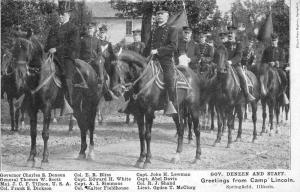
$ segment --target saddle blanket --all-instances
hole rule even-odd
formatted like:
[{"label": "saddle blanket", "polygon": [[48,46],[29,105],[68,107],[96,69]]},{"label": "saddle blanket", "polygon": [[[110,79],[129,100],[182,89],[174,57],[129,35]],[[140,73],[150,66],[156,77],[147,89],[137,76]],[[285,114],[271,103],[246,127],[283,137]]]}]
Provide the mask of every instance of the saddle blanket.
[{"label": "saddle blanket", "polygon": [[[179,67],[181,68],[175,68],[175,87],[179,89],[192,89],[190,84],[188,80],[185,75],[184,75],[182,71],[186,69],[183,67]],[[153,75],[158,75],[156,74],[162,73],[162,70],[158,63],[151,62],[152,71]],[[165,84],[161,78],[157,77],[155,80],[155,83],[160,89],[164,89]]]}]

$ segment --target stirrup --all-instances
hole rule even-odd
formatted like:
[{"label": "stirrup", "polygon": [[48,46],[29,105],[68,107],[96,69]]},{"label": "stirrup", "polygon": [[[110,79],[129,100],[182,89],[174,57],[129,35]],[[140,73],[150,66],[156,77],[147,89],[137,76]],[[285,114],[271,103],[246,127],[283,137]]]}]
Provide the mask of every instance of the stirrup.
[{"label": "stirrup", "polygon": [[164,111],[164,115],[169,116],[174,116],[172,115],[177,114],[177,112],[172,102],[170,101],[168,101],[167,105]]},{"label": "stirrup", "polygon": [[124,113],[129,114],[128,105],[130,100],[125,101],[124,103],[118,111],[120,113]]},{"label": "stirrup", "polygon": [[283,104],[285,105],[289,104],[289,100],[286,94],[287,93],[283,93]]},{"label": "stirrup", "polygon": [[65,115],[73,114],[73,109],[72,108],[69,104],[65,97],[64,98],[64,106],[62,114]]},{"label": "stirrup", "polygon": [[248,93],[247,98],[248,101],[251,102],[256,100],[257,99],[253,96],[251,95],[253,94]]}]

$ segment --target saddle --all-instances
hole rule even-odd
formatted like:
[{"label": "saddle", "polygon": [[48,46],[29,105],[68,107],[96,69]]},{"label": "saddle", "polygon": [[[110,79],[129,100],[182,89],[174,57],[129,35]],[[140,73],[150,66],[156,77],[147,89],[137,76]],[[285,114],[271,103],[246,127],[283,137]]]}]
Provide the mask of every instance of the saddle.
[{"label": "saddle", "polygon": [[[245,68],[243,68],[243,70],[246,76],[246,84],[248,87],[251,93],[251,90],[253,90],[253,82],[252,82],[247,69]],[[230,65],[228,66],[229,70],[232,70],[232,72],[234,80],[239,88],[240,89],[241,89],[240,80],[239,82],[239,77],[238,77],[236,69]]]},{"label": "saddle", "polygon": [[[186,75],[186,67],[182,66],[177,66],[175,69],[175,87],[179,89],[185,89],[187,90],[192,89],[188,79],[187,78],[184,74],[185,73]],[[151,67],[152,69],[152,73],[153,75],[157,75],[157,77],[154,82],[160,89],[164,89],[165,84],[163,80],[164,79],[158,78],[160,77],[156,74],[162,73],[164,73],[163,72],[160,66],[159,62],[150,62]]]}]

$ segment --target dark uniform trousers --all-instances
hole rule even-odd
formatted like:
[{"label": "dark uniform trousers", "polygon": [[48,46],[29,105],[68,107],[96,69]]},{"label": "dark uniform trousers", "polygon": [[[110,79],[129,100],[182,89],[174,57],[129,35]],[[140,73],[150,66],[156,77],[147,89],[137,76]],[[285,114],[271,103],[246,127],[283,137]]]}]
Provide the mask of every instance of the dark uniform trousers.
[{"label": "dark uniform trousers", "polygon": [[282,86],[281,86],[284,93],[287,88],[288,84],[287,73],[283,70],[284,66],[285,58],[285,54],[284,50],[278,47],[276,47],[270,46],[264,50],[262,57],[262,63],[278,62],[280,66],[276,66],[276,63],[275,65],[276,67],[281,80]]},{"label": "dark uniform trousers", "polygon": [[50,29],[45,48],[46,52],[51,48],[56,48],[55,59],[60,67],[62,72],[62,83],[65,89],[67,97],[69,97],[69,100],[72,104],[72,100],[71,96],[73,91],[72,81],[75,68],[74,63],[75,65],[74,59],[78,58],[79,56],[80,41],[79,36],[79,31],[77,27],[73,24],[69,22],[61,25],[54,26]]},{"label": "dark uniform trousers", "polygon": [[164,26],[157,27],[152,33],[151,49],[157,49],[158,51],[156,58],[159,61],[163,71],[164,77],[165,86],[167,89],[168,95],[170,100],[174,103],[176,94],[175,87],[175,66],[173,62],[174,53],[175,53],[177,49],[178,39],[178,33],[176,29],[171,27],[167,25],[162,25]]},{"label": "dark uniform trousers", "polygon": [[229,59],[232,63],[232,65],[236,70],[237,74],[240,80],[241,85],[242,89],[247,97],[249,97],[249,92],[246,81],[246,77],[243,71],[241,63],[242,51],[242,45],[238,42],[230,42],[228,41],[224,43],[224,44],[227,49],[228,53],[228,61]]}]

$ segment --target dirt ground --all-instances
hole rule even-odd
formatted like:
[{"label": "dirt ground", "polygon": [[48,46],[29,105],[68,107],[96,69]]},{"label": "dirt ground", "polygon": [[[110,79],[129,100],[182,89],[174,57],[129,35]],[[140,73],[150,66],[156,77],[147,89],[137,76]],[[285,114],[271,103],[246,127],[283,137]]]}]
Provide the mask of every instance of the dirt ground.
[{"label": "dirt ground", "polygon": [[[290,169],[290,125],[287,121],[280,134],[272,136],[266,134],[258,137],[257,143],[252,143],[252,121],[246,120],[243,124],[243,130],[242,141],[234,144],[230,149],[226,148],[227,142],[227,131],[222,138],[221,145],[217,147],[212,146],[216,137],[216,131],[212,132],[204,131],[201,132],[201,142],[202,152],[200,164],[192,164],[196,150],[194,141],[190,144],[187,143],[186,132],[185,134],[184,145],[180,163],[174,164],[170,162],[175,153],[177,144],[177,140],[175,136],[175,125],[170,118],[162,116],[161,113],[156,113],[152,133],[152,162],[149,169],[187,169],[191,170],[230,169]],[[50,127],[49,150],[49,163],[43,166],[43,170],[137,170],[134,166],[140,152],[138,132],[137,125],[132,123],[128,126],[125,122],[125,116],[118,114],[114,114],[106,116],[104,124],[96,126],[95,135],[95,158],[93,161],[89,160],[75,160],[80,150],[80,135],[79,128],[75,125],[73,133],[68,134],[68,127],[64,124],[56,124],[52,123]],[[22,129],[17,133],[10,132],[10,126],[6,123],[1,123],[2,136],[1,140],[2,156],[2,170],[12,171],[23,170],[39,170],[42,154],[43,146],[43,142],[41,134],[42,124],[38,124],[37,149],[38,153],[35,167],[26,167],[26,159],[28,158],[30,149],[30,136],[29,125]],[[258,116],[258,134],[261,130],[261,112],[259,107]],[[233,138],[234,140],[238,130],[233,130]]]}]

